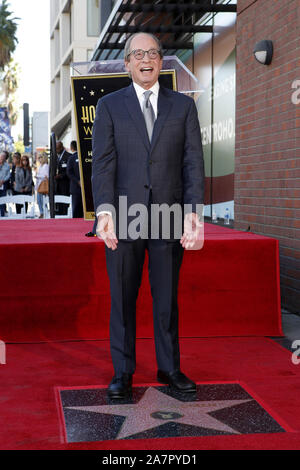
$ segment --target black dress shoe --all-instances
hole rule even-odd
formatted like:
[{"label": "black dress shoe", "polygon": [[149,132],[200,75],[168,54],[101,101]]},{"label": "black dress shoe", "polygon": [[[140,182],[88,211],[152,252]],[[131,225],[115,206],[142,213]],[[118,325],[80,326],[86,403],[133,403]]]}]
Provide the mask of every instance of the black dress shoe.
[{"label": "black dress shoe", "polygon": [[118,399],[123,398],[131,392],[132,382],[132,374],[125,373],[120,376],[114,376],[108,388],[108,395],[110,398],[114,398]]},{"label": "black dress shoe", "polygon": [[187,377],[179,370],[170,373],[158,370],[157,375],[157,379],[160,383],[167,384],[171,387],[182,392],[196,392],[196,384]]}]

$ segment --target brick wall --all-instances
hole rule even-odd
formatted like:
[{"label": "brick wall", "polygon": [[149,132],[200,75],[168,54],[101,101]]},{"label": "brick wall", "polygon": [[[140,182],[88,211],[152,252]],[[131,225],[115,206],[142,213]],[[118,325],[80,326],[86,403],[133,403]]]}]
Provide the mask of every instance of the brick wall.
[{"label": "brick wall", "polygon": [[[236,148],[235,171],[235,229],[246,229],[250,226],[251,231],[279,239],[280,254],[281,296],[283,306],[294,312],[300,313],[300,104],[292,103],[292,94],[300,102],[300,93],[291,86],[298,80],[298,89],[300,90],[300,0],[238,0],[237,28],[236,35],[237,41]],[[268,66],[258,64],[253,55],[254,44],[263,39],[273,40],[274,53],[272,63]]]}]

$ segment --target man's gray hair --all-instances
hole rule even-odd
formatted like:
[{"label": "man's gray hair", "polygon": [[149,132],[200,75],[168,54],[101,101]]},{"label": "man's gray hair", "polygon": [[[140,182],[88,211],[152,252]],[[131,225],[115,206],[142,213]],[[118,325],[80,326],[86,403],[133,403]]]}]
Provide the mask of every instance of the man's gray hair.
[{"label": "man's gray hair", "polygon": [[156,42],[158,51],[159,51],[161,58],[163,57],[162,46],[162,45],[159,39],[154,35],[150,33],[144,32],[139,32],[132,34],[126,41],[124,49],[124,59],[128,61],[128,57],[131,51],[130,50],[132,40],[137,36],[142,34],[146,35],[150,37]]}]

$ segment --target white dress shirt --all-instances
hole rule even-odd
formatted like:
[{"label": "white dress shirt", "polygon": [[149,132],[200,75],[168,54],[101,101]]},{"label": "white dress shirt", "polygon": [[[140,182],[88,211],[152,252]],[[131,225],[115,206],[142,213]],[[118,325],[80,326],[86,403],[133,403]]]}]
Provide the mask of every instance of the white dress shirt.
[{"label": "white dress shirt", "polygon": [[[155,114],[155,118],[157,118],[157,108],[159,89],[159,82],[157,81],[149,90],[149,91],[153,91],[149,98]],[[143,110],[143,106],[145,99],[144,95],[143,95],[146,90],[139,85],[134,82],[133,81],[133,85],[137,95],[141,108],[142,112]]]}]

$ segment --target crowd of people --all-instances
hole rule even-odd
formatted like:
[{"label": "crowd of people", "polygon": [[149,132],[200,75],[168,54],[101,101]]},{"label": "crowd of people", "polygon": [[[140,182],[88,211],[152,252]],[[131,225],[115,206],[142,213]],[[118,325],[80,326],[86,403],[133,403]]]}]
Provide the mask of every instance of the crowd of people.
[{"label": "crowd of people", "polygon": [[[45,180],[49,181],[49,165],[47,153],[39,154],[35,162],[31,166],[29,157],[18,152],[13,152],[11,159],[9,152],[3,150],[0,154],[0,197],[8,195],[34,195],[36,192],[36,200],[39,210],[39,218],[44,218],[44,205],[47,192],[40,192],[41,185]],[[62,142],[60,141],[56,142],[57,161],[57,165],[55,173],[55,195],[72,196],[72,218],[83,218],[83,210],[77,146],[76,141],[72,141],[70,145],[70,153],[66,150]],[[58,203],[55,207],[55,211],[57,215],[66,215],[68,208],[66,204]],[[0,204],[0,216],[5,217],[6,208],[6,204]],[[22,208],[22,204],[16,204],[16,213],[20,215]]]}]

